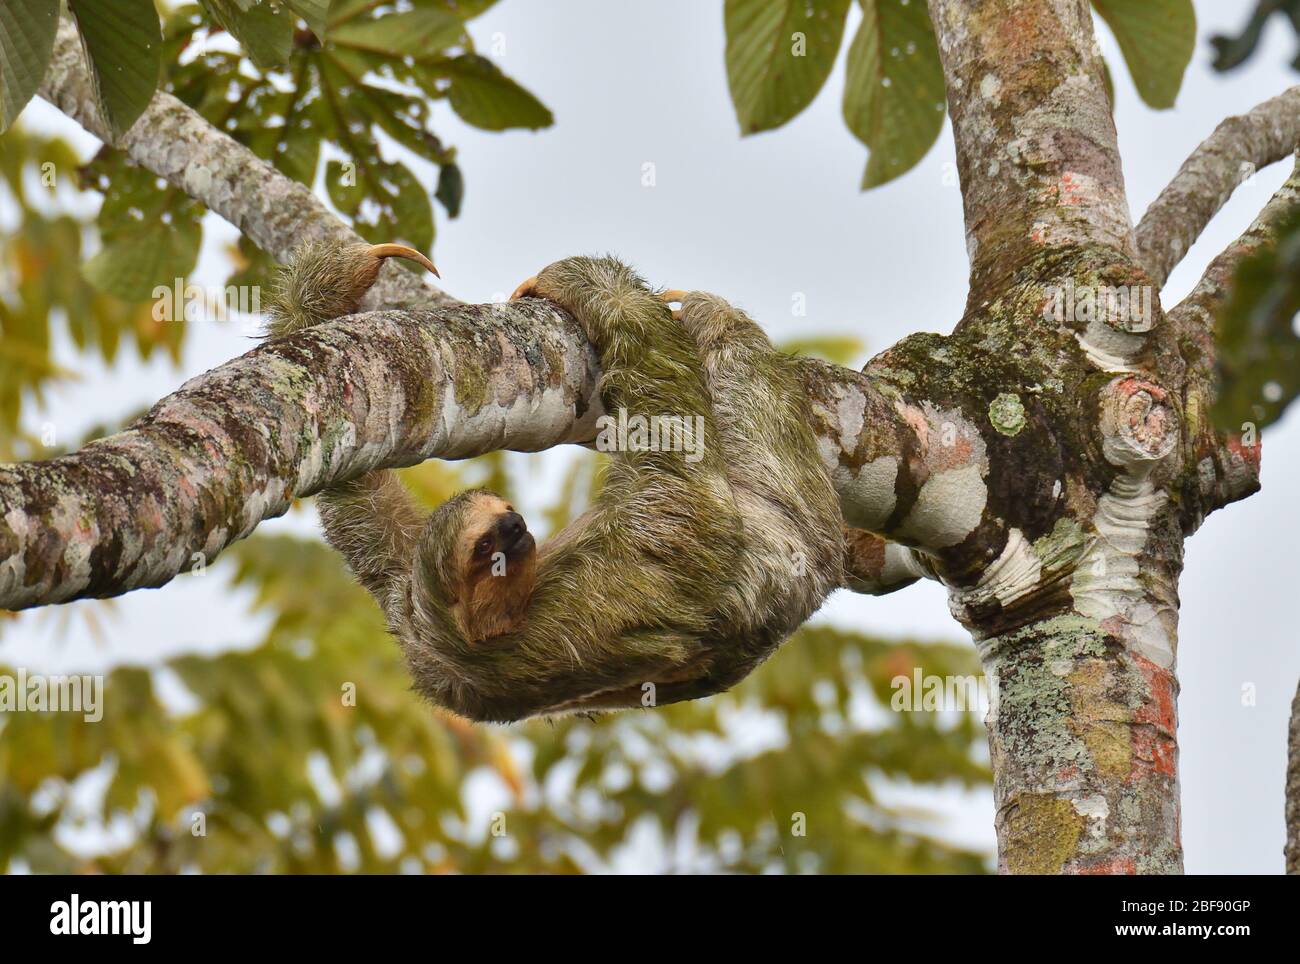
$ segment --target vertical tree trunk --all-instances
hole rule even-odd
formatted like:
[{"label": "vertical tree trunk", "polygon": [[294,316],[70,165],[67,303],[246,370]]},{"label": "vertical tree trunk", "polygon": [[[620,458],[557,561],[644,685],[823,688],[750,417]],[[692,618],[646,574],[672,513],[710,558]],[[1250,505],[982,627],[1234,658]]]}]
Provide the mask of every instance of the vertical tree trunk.
[{"label": "vertical tree trunk", "polygon": [[1171,667],[1162,667],[1131,650],[1087,618],[1061,615],[984,643],[979,649],[996,698],[987,720],[995,780],[996,826],[999,844],[999,871],[1014,873],[1178,873],[1183,868],[1179,829],[1176,724],[1177,680]]},{"label": "vertical tree trunk", "polygon": [[[987,501],[981,525],[958,546],[939,553],[935,570],[950,587],[953,609],[977,641],[994,697],[989,722],[1001,871],[1016,873],[1178,873],[1182,870],[1177,775],[1175,651],[1183,530],[1172,496],[1183,475],[1182,357],[1160,309],[1157,288],[1138,262],[1111,112],[1087,0],[929,0],[944,67],[962,187],[972,280],[966,312],[945,351],[951,358],[962,344],[970,365],[944,386],[979,432],[987,460]],[[1141,292],[1148,310],[1139,314],[1108,299],[1107,291]],[[1076,308],[1076,291],[1089,307]]]}]

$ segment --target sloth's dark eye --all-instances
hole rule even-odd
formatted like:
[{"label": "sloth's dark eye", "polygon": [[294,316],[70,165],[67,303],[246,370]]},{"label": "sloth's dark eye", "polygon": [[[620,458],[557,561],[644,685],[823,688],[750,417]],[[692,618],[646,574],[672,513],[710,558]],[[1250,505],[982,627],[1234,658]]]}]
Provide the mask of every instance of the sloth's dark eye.
[{"label": "sloth's dark eye", "polygon": [[493,543],[491,537],[484,537],[477,542],[475,549],[477,555],[487,555],[491,550]]}]

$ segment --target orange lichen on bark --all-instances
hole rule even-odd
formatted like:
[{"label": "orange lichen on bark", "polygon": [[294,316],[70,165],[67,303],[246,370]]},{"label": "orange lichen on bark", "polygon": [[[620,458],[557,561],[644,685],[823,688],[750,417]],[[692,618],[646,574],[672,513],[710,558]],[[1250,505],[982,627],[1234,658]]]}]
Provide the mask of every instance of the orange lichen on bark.
[{"label": "orange lichen on bark", "polygon": [[1133,727],[1133,749],[1134,767],[1129,779],[1132,783],[1140,778],[1139,768],[1143,767],[1171,778],[1176,779],[1177,755],[1176,730],[1176,683],[1172,672],[1159,666],[1136,654],[1132,654],[1146,682],[1148,696],[1135,711],[1134,722],[1140,725]]}]

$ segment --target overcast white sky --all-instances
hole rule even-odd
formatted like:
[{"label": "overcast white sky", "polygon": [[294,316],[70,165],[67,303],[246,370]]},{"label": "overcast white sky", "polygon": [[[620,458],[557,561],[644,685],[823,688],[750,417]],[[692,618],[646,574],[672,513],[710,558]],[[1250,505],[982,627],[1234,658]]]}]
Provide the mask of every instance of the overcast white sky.
[{"label": "overcast white sky", "polygon": [[[842,63],[810,110],[779,132],[741,139],[729,101],[723,67],[722,0],[505,0],[471,27],[482,49],[553,108],[558,125],[545,133],[492,135],[467,128],[440,105],[437,133],[459,148],[468,190],[461,219],[441,222],[435,255],[449,291],[468,301],[493,300],[558,256],[614,250],[659,285],[713,290],[744,305],[776,337],[840,332],[864,338],[871,354],[916,330],[950,331],[964,304],[967,266],[951,136],[948,130],[918,168],[885,188],[858,193],[865,155],[840,118]],[[1190,873],[1279,873],[1282,867],[1285,726],[1300,670],[1296,631],[1294,547],[1300,516],[1292,491],[1300,468],[1300,432],[1295,414],[1264,435],[1264,492],[1217,515],[1189,542],[1182,594],[1180,731],[1184,845]],[[78,614],[82,604],[25,615],[0,645],[0,663],[87,670],[181,652],[251,645],[260,631],[243,598],[222,585],[218,569],[211,577],[129,595],[115,604],[104,644],[95,643]],[[1216,122],[1300,82],[1288,67],[1296,41],[1278,22],[1249,66],[1225,77],[1210,72],[1207,35],[1237,29],[1247,4],[1198,0],[1198,48],[1174,110],[1154,113],[1138,101],[1115,44],[1103,26],[1100,40],[1117,79],[1117,119],[1131,205],[1137,217]],[[211,322],[189,333],[182,367],[124,359],[110,371],[87,365],[65,343],[62,361],[84,374],[80,383],[52,393],[44,412],[29,412],[32,426],[49,421],[67,439],[94,423],[149,405],[188,378],[249,349],[239,325]],[[887,634],[965,641],[939,586],[928,583],[879,600],[838,594],[818,617]],[[1278,164],[1241,189],[1174,274],[1163,294],[1168,307],[1190,288],[1208,260],[1244,228],[1287,172]],[[895,785],[881,797],[922,803],[946,814],[946,834],[992,851],[992,793],[923,794]],[[197,284],[219,284],[227,274],[223,249],[236,232],[210,216]],[[524,505],[544,503],[557,456],[519,456],[537,480]],[[41,128],[65,131],[89,151],[95,143],[42,104],[25,115]],[[265,526],[309,530],[314,522],[304,514]],[[794,294],[806,296],[807,317],[792,317]],[[655,164],[656,186],[641,185],[646,162]],[[1255,706],[1243,706],[1244,687],[1254,687]]]}]

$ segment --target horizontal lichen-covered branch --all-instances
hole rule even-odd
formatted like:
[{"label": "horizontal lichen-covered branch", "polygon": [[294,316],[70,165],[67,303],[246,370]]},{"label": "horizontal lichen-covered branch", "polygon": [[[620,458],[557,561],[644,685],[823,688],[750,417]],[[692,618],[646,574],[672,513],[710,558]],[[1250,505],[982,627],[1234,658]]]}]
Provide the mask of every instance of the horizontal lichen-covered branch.
[{"label": "horizontal lichen-covered branch", "polygon": [[582,437],[594,381],[594,363],[575,324],[556,309],[499,305],[457,307],[432,311],[388,311],[358,316],[264,345],[185,384],[127,430],[52,460],[0,466],[0,608],[14,609],[161,585],[252,532],[261,521],[284,513],[294,499],[376,467],[410,465],[432,456],[463,457],[496,448],[537,449]]},{"label": "horizontal lichen-covered branch", "polygon": [[[596,437],[596,360],[575,321],[554,306],[531,302],[365,313],[272,342],[188,382],[127,430],[52,460],[0,466],[0,608],[15,609],[158,586],[216,555],[301,497],[374,468],[410,465],[431,458],[463,458],[499,449],[533,451]],[[832,465],[851,512],[858,495],[856,466],[883,446],[900,453],[915,444],[912,428],[869,376],[809,359],[798,363],[814,408],[823,455]]]}]

